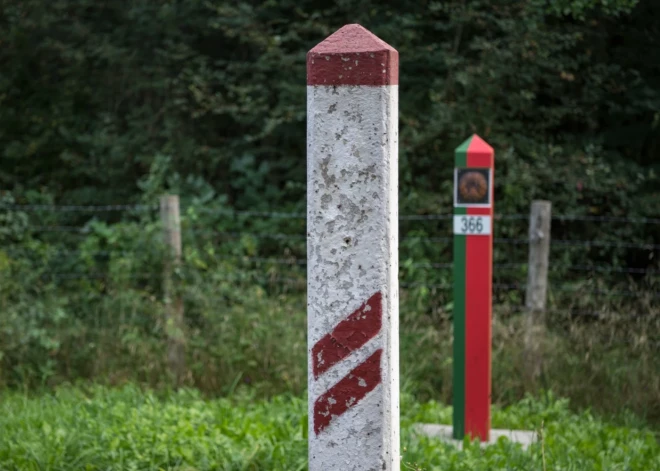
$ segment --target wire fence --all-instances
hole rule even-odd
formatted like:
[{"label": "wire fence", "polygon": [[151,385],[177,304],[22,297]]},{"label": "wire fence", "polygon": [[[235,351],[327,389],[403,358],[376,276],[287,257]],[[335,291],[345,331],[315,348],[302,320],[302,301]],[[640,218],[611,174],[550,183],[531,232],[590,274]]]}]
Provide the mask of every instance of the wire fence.
[{"label": "wire fence", "polygon": [[[104,205],[66,205],[44,204],[0,204],[0,209],[30,212],[78,212],[91,213],[131,211],[155,211],[159,209],[159,205],[132,204]],[[307,214],[296,212],[259,211],[245,211],[221,208],[198,207],[192,206],[184,209],[193,209],[202,213],[221,215],[256,217],[283,219],[305,219]],[[553,215],[552,220],[560,221],[585,222],[616,222],[638,224],[653,224],[660,225],[660,218],[638,217],[629,217],[605,215],[600,216],[588,215]],[[400,215],[399,219],[404,221],[437,220],[450,220],[454,217],[452,213],[443,214],[416,214]],[[494,219],[511,220],[529,220],[529,214],[495,214]]]},{"label": "wire fence", "polygon": [[[602,247],[636,249],[651,251],[652,250],[660,250],[660,244],[648,243],[631,243],[616,241],[588,240],[552,239],[553,246],[590,247]],[[220,231],[196,227],[187,229],[188,233],[199,235],[211,235],[238,238],[249,237],[257,239],[268,239],[301,240],[307,239],[304,234],[267,233]],[[29,226],[34,232],[67,232],[85,234],[90,234],[94,230],[86,226],[40,226]],[[406,236],[401,238],[402,241],[433,242],[453,242],[453,237]],[[505,238],[499,237],[494,239],[494,244],[529,245],[529,238]]]},{"label": "wire fence", "polygon": [[[77,272],[46,272],[41,274],[42,278],[83,279],[160,279],[162,272],[132,273],[118,273],[79,271]],[[660,291],[643,291],[599,289],[580,287],[560,287],[552,287],[550,291],[579,294],[600,294],[612,297],[622,297],[660,299]],[[449,292],[454,288],[452,283],[432,283],[416,282],[400,282],[399,287],[404,288],[424,288]],[[493,292],[525,291],[527,284],[519,283],[492,283]],[[256,278],[269,283],[278,282],[277,280],[288,280],[287,283],[292,283],[302,288],[306,288],[306,280],[298,278],[272,277]],[[247,278],[236,277],[226,281],[241,281]]]},{"label": "wire fence", "polygon": [[[617,249],[648,252],[646,266],[632,266],[619,263],[605,264],[585,261],[551,264],[550,271],[559,279],[568,272],[588,273],[590,278],[550,284],[550,292],[574,295],[601,295],[609,298],[660,299],[659,283],[655,279],[660,273],[657,263],[660,247],[654,240],[643,241],[611,240],[603,239],[553,238],[550,243],[554,254],[567,249]],[[224,227],[211,227],[188,222],[197,219],[189,215],[202,214],[217,216],[241,224],[241,220],[247,222],[275,220],[296,220],[302,222],[307,218],[302,212],[244,211],[203,206],[189,206],[181,209],[184,216],[182,233],[193,240],[206,237],[221,239],[283,241],[299,244],[297,254],[240,254],[222,253],[220,241],[216,241],[220,248],[211,257],[216,261],[228,261],[255,271],[271,266],[299,270],[292,275],[280,274],[276,277],[234,277],[228,280],[287,284],[305,289],[303,269],[308,263],[304,255],[306,236],[303,228],[297,228],[295,233],[249,229],[228,230]],[[44,217],[52,218],[64,213],[79,213],[84,216],[112,213],[133,213],[156,217],[159,205],[141,204],[92,205],[17,204],[0,204],[0,211],[24,212],[31,215],[25,230],[37,236],[43,233],[60,233],[85,237],[96,233],[97,229],[92,225],[42,224]],[[415,260],[414,254],[409,257],[407,253],[421,245],[445,244],[448,248],[454,240],[448,227],[447,235],[435,236],[426,233],[418,235],[411,231],[400,236],[401,250],[406,257],[401,264],[401,289],[421,288],[438,292],[452,291],[451,274],[453,264],[448,260]],[[11,255],[45,257],[129,258],[136,253],[125,250],[66,248],[54,246],[52,250],[37,253],[17,243],[0,249]],[[660,225],[660,218],[605,215],[569,215],[552,215],[552,220],[561,223]],[[593,275],[616,275],[637,276],[647,281],[645,286],[633,286],[629,289],[594,286]],[[41,274],[43,279],[58,280],[77,280],[86,278],[96,280],[111,280],[115,275],[101,271],[51,271]],[[398,219],[405,222],[438,221],[449,223],[454,214],[402,214]],[[506,277],[502,282],[495,280],[493,287],[494,293],[521,292],[527,288],[524,282]],[[493,265],[496,279],[508,270],[524,272],[528,264],[522,261],[496,261]],[[493,241],[496,247],[525,246],[530,243],[529,237],[494,237]],[[136,271],[123,275],[122,279],[146,280],[157,277],[158,273]],[[529,221],[529,214],[497,214],[494,219],[504,221]],[[438,282],[438,272],[447,274]],[[499,258],[509,258],[506,253]]]},{"label": "wire fence", "polygon": [[[307,260],[300,258],[282,258],[219,254],[214,257],[217,261],[228,260],[236,262],[272,265],[293,266],[307,266]],[[660,270],[640,269],[625,267],[577,265],[570,265],[565,267],[561,271],[567,270],[603,273],[622,273],[656,275],[660,274]],[[116,257],[125,257],[136,255],[136,252],[121,250],[112,251],[106,250],[93,251],[57,249],[48,254],[57,256]],[[425,268],[437,270],[453,270],[453,263],[445,262],[415,262],[406,265],[402,268]],[[20,247],[6,247],[3,251],[9,254],[26,256],[31,255],[43,256],[44,254],[36,254],[28,249]],[[527,268],[527,263],[493,263],[494,269]]]},{"label": "wire fence", "polygon": [[[221,254],[214,257],[218,260],[229,260],[237,262],[256,263],[260,264],[294,266],[307,266],[307,259],[294,257],[282,258],[239,255],[225,255]],[[660,270],[601,265],[569,265],[558,271],[566,270],[605,273],[620,273],[653,275],[660,274]],[[50,253],[56,256],[77,256],[100,257],[120,256],[124,257],[134,255],[135,252],[120,250],[111,251],[107,250],[88,251],[69,249],[57,249]],[[415,262],[406,265],[406,267],[417,268],[426,268],[438,270],[453,270],[453,263],[447,262]],[[519,262],[515,263],[493,263],[494,269],[526,268],[528,263]],[[10,247],[5,247],[4,251],[10,254],[21,255],[28,255],[34,252],[22,247]]]}]

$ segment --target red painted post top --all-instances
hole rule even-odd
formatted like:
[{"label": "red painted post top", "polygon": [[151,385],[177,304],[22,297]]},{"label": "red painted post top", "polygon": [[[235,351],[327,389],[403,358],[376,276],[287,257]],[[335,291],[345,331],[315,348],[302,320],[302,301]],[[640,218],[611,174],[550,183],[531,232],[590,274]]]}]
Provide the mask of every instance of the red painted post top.
[{"label": "red painted post top", "polygon": [[469,147],[467,151],[468,161],[470,158],[470,156],[477,157],[481,157],[489,160],[485,166],[494,167],[494,160],[493,162],[494,155],[494,149],[478,135],[474,134],[471,139]]},{"label": "red painted post top", "polygon": [[398,85],[398,78],[399,61],[397,50],[360,25],[356,24],[350,24],[343,27],[328,37],[308,52],[307,57],[307,85],[354,85],[373,86]]}]

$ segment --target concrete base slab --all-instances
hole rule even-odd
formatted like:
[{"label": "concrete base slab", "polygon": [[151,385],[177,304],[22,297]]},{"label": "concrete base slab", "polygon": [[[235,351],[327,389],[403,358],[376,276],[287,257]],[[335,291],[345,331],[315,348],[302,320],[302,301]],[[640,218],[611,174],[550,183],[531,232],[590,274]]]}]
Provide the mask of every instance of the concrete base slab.
[{"label": "concrete base slab", "polygon": [[[504,437],[514,443],[518,443],[522,445],[523,449],[527,449],[531,444],[535,443],[538,439],[536,431],[514,430],[491,429],[490,434],[490,440],[479,444],[483,447],[490,445],[497,442],[499,438]],[[438,438],[444,442],[452,444],[461,449],[464,441],[452,439],[452,426],[448,425],[430,424],[415,424],[413,427],[416,433],[434,438]]]}]

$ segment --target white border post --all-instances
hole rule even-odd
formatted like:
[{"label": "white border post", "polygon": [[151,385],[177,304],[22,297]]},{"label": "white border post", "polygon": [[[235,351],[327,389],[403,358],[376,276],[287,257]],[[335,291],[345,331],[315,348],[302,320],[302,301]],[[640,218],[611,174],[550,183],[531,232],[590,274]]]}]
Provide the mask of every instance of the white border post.
[{"label": "white border post", "polygon": [[346,25],[310,51],[307,57],[307,83],[308,149],[307,153],[308,311],[309,461],[309,471],[358,470],[396,471],[400,470],[398,316],[398,52],[360,25]]}]

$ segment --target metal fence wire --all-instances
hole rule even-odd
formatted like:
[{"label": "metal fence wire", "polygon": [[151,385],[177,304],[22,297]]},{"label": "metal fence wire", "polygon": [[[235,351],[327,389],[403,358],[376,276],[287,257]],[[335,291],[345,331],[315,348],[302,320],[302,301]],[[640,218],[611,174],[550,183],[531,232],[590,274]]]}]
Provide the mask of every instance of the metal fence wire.
[{"label": "metal fence wire", "polygon": [[[0,211],[24,212],[31,215],[26,230],[38,237],[42,233],[63,233],[82,236],[93,234],[95,229],[91,225],[40,224],[46,214],[49,218],[64,213],[79,213],[86,216],[111,213],[128,213],[147,214],[154,213],[159,209],[158,205],[144,204],[85,205],[24,204],[0,204]],[[244,268],[256,271],[271,266],[298,270],[295,277],[266,277],[267,283],[283,283],[302,287],[300,276],[307,263],[304,253],[288,256],[226,254],[219,251],[212,256],[215,260],[232,262]],[[184,217],[183,234],[193,239],[207,237],[222,239],[246,239],[296,242],[301,245],[307,239],[303,229],[298,233],[246,230],[220,230],[195,224],[189,225]],[[651,279],[660,274],[660,270],[654,266],[640,267],[619,264],[585,263],[570,263],[555,267],[551,263],[550,272],[560,276],[566,272],[585,273],[592,275],[620,274]],[[182,209],[182,214],[194,213],[211,215],[236,220],[306,220],[306,214],[298,212],[262,211],[243,211],[206,206],[190,206]],[[555,252],[570,248],[601,248],[633,250],[650,252],[652,260],[660,246],[654,242],[635,242],[620,240],[577,239],[551,239],[551,249]],[[451,272],[453,265],[450,261],[413,261],[402,263],[402,277],[400,285],[402,289],[424,288],[439,291],[452,290],[450,280],[438,283],[431,280],[407,280],[404,274],[412,269],[418,272]],[[0,249],[11,255],[67,258],[86,257],[130,257],[132,252],[124,250],[82,250],[78,248],[59,247],[38,254],[21,245],[9,245]],[[590,288],[552,282],[551,291],[558,293],[574,293],[629,298],[644,296],[651,299],[660,299],[660,291],[648,287],[639,290]],[[552,220],[560,223],[621,224],[660,225],[660,218],[580,215],[553,215]],[[84,278],[102,280],[111,278],[110,274],[97,271],[47,271],[42,274],[43,279],[75,280]],[[400,239],[403,250],[416,244],[452,244],[453,236],[403,235]],[[451,221],[453,214],[402,214],[399,221]],[[525,246],[531,242],[527,237],[494,237],[494,246]],[[495,292],[525,290],[525,282],[502,282],[494,282],[493,288]],[[507,270],[526,270],[526,262],[497,263],[493,264],[495,276]],[[497,214],[494,219],[505,221],[528,221],[528,214]],[[152,273],[126,274],[123,279],[145,280],[157,275]],[[245,278],[235,277],[233,281],[244,282]],[[254,282],[265,281],[257,276]],[[658,285],[655,281],[650,286]]]}]

